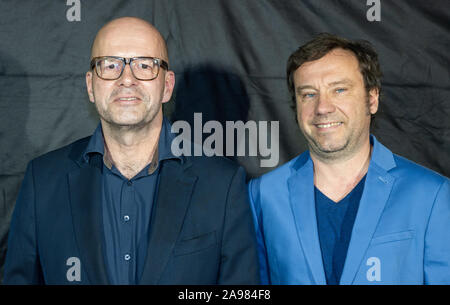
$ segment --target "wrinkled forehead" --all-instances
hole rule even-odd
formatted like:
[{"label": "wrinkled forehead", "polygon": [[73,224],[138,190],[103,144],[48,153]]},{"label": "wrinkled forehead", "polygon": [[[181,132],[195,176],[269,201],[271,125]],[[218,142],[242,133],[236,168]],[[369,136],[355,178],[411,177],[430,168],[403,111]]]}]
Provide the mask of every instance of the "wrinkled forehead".
[{"label": "wrinkled forehead", "polygon": [[168,61],[166,46],[164,40],[159,32],[154,28],[146,24],[138,24],[140,23],[129,24],[122,22],[123,23],[110,24],[101,29],[98,33],[94,41],[91,51],[91,58],[99,56],[119,56],[124,57],[147,56],[158,57]]}]

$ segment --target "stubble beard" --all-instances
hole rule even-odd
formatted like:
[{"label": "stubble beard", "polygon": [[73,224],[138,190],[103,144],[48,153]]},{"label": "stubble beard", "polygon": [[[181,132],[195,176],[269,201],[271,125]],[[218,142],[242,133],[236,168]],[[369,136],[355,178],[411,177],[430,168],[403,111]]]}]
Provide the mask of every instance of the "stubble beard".
[{"label": "stubble beard", "polygon": [[[334,142],[329,145],[322,145],[319,140],[312,135],[307,133],[303,128],[301,128],[302,132],[305,137],[307,141],[310,152],[320,159],[327,162],[337,160],[342,160],[351,157],[358,148],[358,141],[362,136],[363,131],[362,129],[358,131],[354,128],[350,129],[346,135],[344,135],[344,139],[342,144],[336,145]],[[366,101],[365,99],[366,109],[366,115],[371,117],[370,108],[370,104],[368,95],[366,95]],[[370,127],[370,121],[369,124]]]},{"label": "stubble beard", "polygon": [[320,159],[330,161],[345,158],[346,155],[350,154],[349,149],[350,141],[353,135],[353,131],[351,131],[350,134],[344,136],[343,143],[337,144],[339,143],[335,143],[327,144],[323,145],[320,141],[313,136],[303,132],[306,139],[307,139],[308,145],[310,152],[316,156]]},{"label": "stubble beard", "polygon": [[[140,119],[138,119],[134,122],[126,123],[120,122],[120,119],[114,118],[114,114],[112,112],[109,108],[113,102],[106,102],[106,109],[101,106],[105,104],[94,102],[95,106],[98,113],[102,121],[108,125],[111,130],[115,130],[120,132],[131,131],[137,131],[147,127],[154,121],[160,110],[157,103],[152,103],[149,96],[144,95],[138,90],[137,92],[142,99],[142,103],[145,107],[145,115]],[[113,101],[115,97],[119,93],[114,91],[107,99],[109,101]]]}]

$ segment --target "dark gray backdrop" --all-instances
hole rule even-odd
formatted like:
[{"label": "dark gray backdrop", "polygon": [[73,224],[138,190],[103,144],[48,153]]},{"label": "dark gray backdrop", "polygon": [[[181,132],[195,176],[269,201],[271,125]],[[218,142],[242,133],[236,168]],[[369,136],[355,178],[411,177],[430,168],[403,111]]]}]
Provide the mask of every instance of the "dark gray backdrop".
[{"label": "dark gray backdrop", "polygon": [[[30,159],[92,133],[98,121],[94,108],[89,102],[86,94],[84,76],[88,67],[91,43],[98,29],[109,20],[122,16],[140,17],[154,24],[168,41],[171,68],[176,72],[177,84],[173,100],[164,110],[171,119],[192,121],[194,112],[203,112],[203,122],[214,119],[223,122],[227,120],[280,121],[280,165],[306,149],[306,144],[297,127],[286,85],[285,68],[287,58],[298,47],[319,32],[330,32],[350,38],[360,38],[372,41],[379,53],[384,75],[382,86],[383,97],[373,132],[381,142],[397,153],[449,177],[450,173],[450,109],[449,58],[450,0],[381,0],[381,21],[369,22],[366,15],[371,6],[364,0],[221,0],[103,0],[99,1],[45,0],[0,0],[0,267],[3,266],[10,217],[24,171]],[[243,165],[251,178],[272,169],[259,167],[259,157],[240,157],[235,160]],[[71,22],[67,18],[67,11],[71,17],[78,1],[80,5],[80,20]]]}]

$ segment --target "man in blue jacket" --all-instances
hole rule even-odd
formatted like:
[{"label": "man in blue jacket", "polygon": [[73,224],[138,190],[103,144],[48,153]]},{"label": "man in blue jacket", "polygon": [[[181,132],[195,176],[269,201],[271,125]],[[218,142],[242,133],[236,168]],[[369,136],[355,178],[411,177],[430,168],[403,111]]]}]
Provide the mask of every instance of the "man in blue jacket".
[{"label": "man in blue jacket", "polygon": [[295,51],[288,60],[287,73],[289,89],[295,102],[298,122],[310,149],[277,169],[249,183],[249,192],[257,233],[262,277],[265,283],[280,284],[450,284],[450,186],[447,178],[394,154],[381,144],[370,132],[371,116],[378,111],[381,73],[376,53],[369,43],[349,40],[328,34],[321,34]]},{"label": "man in blue jacket", "polygon": [[173,153],[171,147],[173,136],[169,122],[163,118],[162,104],[169,101],[175,84],[175,73],[169,70],[166,44],[160,33],[150,24],[141,19],[125,17],[111,21],[100,30],[93,44],[90,69],[86,75],[87,90],[91,102],[95,104],[101,121],[93,135],[31,161],[27,169],[12,218],[3,283],[11,284],[259,284],[256,242],[243,169],[227,159],[183,156]]}]

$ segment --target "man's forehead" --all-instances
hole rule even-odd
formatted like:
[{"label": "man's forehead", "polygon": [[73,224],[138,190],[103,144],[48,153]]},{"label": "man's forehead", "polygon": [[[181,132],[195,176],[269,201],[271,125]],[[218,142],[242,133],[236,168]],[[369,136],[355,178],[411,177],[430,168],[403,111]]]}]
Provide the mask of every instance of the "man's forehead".
[{"label": "man's forehead", "polygon": [[[345,86],[352,86],[355,84],[355,80],[348,78],[344,76],[336,76],[338,77],[331,78],[325,82],[326,87]],[[295,88],[296,92],[301,92],[302,90],[311,89],[317,90],[317,87],[316,87],[314,82],[308,82],[307,79],[304,83],[300,81],[297,83]]]},{"label": "man's forehead", "polygon": [[148,24],[140,22],[118,22],[116,23],[109,24],[100,30],[95,39],[91,52],[91,57],[111,55],[118,56],[150,56],[161,57],[167,61],[167,53],[164,40],[157,30],[155,28]]},{"label": "man's forehead", "polygon": [[160,41],[157,39],[143,35],[122,35],[116,36],[112,33],[101,37],[94,46],[92,52],[93,57],[97,56],[114,55],[119,56],[127,54],[131,56],[133,52],[137,56],[159,56],[163,47]]},{"label": "man's forehead", "polygon": [[295,83],[303,83],[320,79],[326,83],[332,85],[339,82],[351,82],[354,77],[362,78],[359,67],[358,61],[355,55],[350,51],[339,49],[331,51],[321,58],[317,60],[306,62],[299,67],[297,69],[294,73],[294,77]]},{"label": "man's forehead", "polygon": [[350,68],[358,67],[358,61],[356,57],[353,52],[347,50],[339,49],[333,49],[325,55],[320,58],[316,60],[306,62],[301,65],[297,70],[306,70],[310,69],[314,70],[320,67],[323,69],[330,68],[330,69],[336,66],[346,66]]}]

